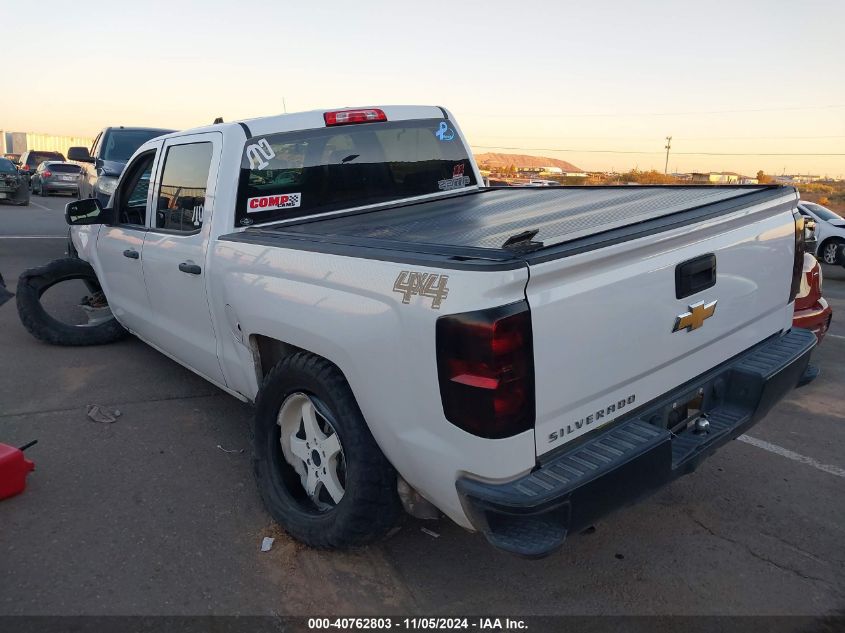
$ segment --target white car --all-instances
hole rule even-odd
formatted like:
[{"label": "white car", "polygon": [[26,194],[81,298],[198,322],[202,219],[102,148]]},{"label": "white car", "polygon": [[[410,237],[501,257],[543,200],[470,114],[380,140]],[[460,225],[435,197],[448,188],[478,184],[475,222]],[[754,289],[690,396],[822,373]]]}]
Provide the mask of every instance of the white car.
[{"label": "white car", "polygon": [[403,505],[410,512],[435,509],[504,550],[529,557],[546,555],[599,517],[693,470],[700,461],[758,421],[804,374],[816,336],[792,327],[793,303],[802,278],[804,232],[795,189],[781,186],[731,187],[486,188],[460,129],[449,111],[434,106],[382,106],[290,114],[209,126],[147,140],[131,158],[106,209],[94,198],[68,204],[74,251],[93,268],[114,316],[126,329],[235,397],[255,404],[254,450],[256,479],[267,508],[291,535],[315,547],[340,548],[366,543],[390,531]]},{"label": "white car", "polygon": [[815,220],[816,249],[815,254],[818,259],[829,265],[843,264],[843,246],[845,246],[845,219],[825,207],[815,203],[800,201],[797,208],[804,216]]}]

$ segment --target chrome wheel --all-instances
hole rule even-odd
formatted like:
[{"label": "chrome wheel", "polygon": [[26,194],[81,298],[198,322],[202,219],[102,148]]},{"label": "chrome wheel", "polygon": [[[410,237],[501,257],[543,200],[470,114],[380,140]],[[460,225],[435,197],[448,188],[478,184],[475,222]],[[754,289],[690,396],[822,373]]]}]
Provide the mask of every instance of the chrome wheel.
[{"label": "chrome wheel", "polygon": [[833,242],[825,245],[823,252],[823,261],[827,264],[833,265],[837,263],[838,256],[837,252],[840,247],[840,243]]},{"label": "chrome wheel", "polygon": [[285,461],[294,469],[299,476],[302,487],[311,503],[320,511],[331,510],[340,502],[345,492],[346,466],[343,449],[327,408],[317,400],[304,393],[294,393],[284,400],[277,417],[277,423],[280,428],[280,443]]}]

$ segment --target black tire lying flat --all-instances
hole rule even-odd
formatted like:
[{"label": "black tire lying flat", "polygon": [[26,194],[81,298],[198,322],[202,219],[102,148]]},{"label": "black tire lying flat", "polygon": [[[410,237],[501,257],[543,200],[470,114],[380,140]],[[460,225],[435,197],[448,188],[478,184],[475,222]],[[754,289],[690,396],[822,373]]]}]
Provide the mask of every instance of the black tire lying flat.
[{"label": "black tire lying flat", "polygon": [[[366,544],[382,537],[396,524],[401,512],[401,503],[398,496],[396,472],[380,450],[368,428],[350,388],[339,369],[327,360],[301,351],[283,359],[267,374],[257,397],[254,436],[254,470],[260,493],[269,512],[290,535],[312,547],[324,549],[342,549]],[[307,394],[323,407],[341,444],[345,463],[345,491],[339,502],[329,509],[319,510],[311,505],[298,475],[284,457],[280,444],[281,430],[277,420],[282,404],[293,394]]]},{"label": "black tire lying flat", "polygon": [[84,281],[89,288],[100,288],[96,275],[90,264],[78,258],[70,257],[55,260],[43,266],[24,271],[18,281],[16,297],[18,313],[22,323],[29,333],[39,340],[50,344],[68,346],[100,345],[117,341],[127,336],[128,332],[113,317],[107,321],[94,325],[72,325],[61,322],[48,314],[39,301],[46,290],[61,282],[78,279]]}]

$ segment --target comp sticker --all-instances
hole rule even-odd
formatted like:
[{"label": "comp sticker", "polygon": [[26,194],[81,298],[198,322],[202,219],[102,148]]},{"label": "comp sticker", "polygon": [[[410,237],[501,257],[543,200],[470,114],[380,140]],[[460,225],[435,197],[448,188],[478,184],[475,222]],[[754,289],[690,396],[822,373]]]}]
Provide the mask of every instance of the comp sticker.
[{"label": "comp sticker", "polygon": [[247,213],[252,213],[269,211],[286,208],[296,208],[300,207],[301,199],[301,193],[289,193],[291,194],[271,195],[255,197],[247,199]]},{"label": "comp sticker", "polygon": [[448,191],[453,189],[462,188],[470,184],[470,178],[464,175],[464,167],[463,163],[453,166],[453,177],[449,179],[438,180],[438,188],[443,191]]}]

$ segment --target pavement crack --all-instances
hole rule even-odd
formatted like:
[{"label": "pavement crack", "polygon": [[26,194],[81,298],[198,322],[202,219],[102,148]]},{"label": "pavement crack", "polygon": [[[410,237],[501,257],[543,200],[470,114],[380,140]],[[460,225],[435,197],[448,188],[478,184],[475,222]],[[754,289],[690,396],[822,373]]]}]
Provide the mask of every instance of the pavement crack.
[{"label": "pavement crack", "polygon": [[828,561],[819,558],[815,555],[796,544],[785,539],[780,535],[763,530],[760,529],[761,533],[777,541],[803,555],[821,564],[827,564],[834,563],[841,567],[845,567],[845,563],[841,560],[835,559]]},{"label": "pavement crack", "polygon": [[689,515],[693,522],[712,536],[719,539],[741,547],[751,556],[774,567],[797,576],[805,580],[814,581],[819,582],[828,586],[835,587],[832,583],[826,579],[805,573],[800,570],[778,562],[756,551],[747,544],[739,540],[720,534],[693,516]]},{"label": "pavement crack", "polygon": [[[228,395],[224,393],[209,393],[207,394],[186,395],[149,399],[124,401],[116,403],[102,403],[103,406],[116,407],[124,407],[128,405],[153,403],[183,400],[220,397]],[[85,408],[84,405],[55,409],[49,409],[11,413],[4,413],[0,414],[0,419],[4,419],[44,414],[73,412]]]}]

